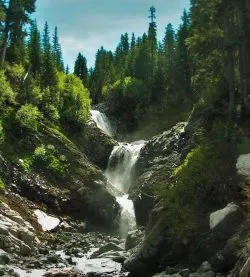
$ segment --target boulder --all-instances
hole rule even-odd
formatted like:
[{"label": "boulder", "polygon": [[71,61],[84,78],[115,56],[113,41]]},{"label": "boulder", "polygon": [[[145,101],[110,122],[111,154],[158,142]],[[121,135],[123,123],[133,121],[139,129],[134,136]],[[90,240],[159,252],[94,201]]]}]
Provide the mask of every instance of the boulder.
[{"label": "boulder", "polygon": [[128,256],[126,251],[115,251],[111,250],[111,251],[106,252],[96,257],[99,258],[104,258],[111,259],[111,260],[119,263],[123,263],[127,257]]},{"label": "boulder", "polygon": [[110,242],[102,246],[89,257],[92,258],[96,258],[102,254],[110,251],[123,251],[125,250],[116,244],[112,242]]},{"label": "boulder", "polygon": [[216,227],[217,225],[223,221],[229,220],[228,219],[228,217],[232,217],[235,216],[237,217],[240,212],[240,207],[234,204],[235,203],[230,203],[224,208],[216,211],[210,214],[210,229],[212,229]]},{"label": "boulder", "polygon": [[250,179],[250,153],[247,154],[243,154],[239,156],[237,160],[236,167],[238,174],[242,176],[249,185]]},{"label": "boulder", "polygon": [[0,250],[0,265],[4,265],[9,264],[10,260],[10,255],[9,257],[8,253],[1,249]]},{"label": "boulder", "polygon": [[144,235],[142,231],[138,230],[132,230],[134,231],[129,231],[127,236],[126,238],[125,245],[125,249],[126,251],[131,249],[135,247],[141,242],[142,242]]},{"label": "boulder", "polygon": [[22,218],[20,214],[15,211],[11,210],[7,204],[0,202],[0,248],[10,253],[17,253],[20,255],[28,255],[32,252],[39,241],[38,240],[34,232],[34,228],[26,221]]},{"label": "boulder", "polygon": [[84,152],[87,156],[91,162],[95,164],[101,168],[104,169],[106,168],[108,163],[109,157],[114,147],[114,146],[118,145],[117,141],[116,141],[106,134],[99,129],[95,123],[91,119],[89,122],[85,127],[84,131],[79,135],[74,139],[76,139],[76,143],[80,150]]}]

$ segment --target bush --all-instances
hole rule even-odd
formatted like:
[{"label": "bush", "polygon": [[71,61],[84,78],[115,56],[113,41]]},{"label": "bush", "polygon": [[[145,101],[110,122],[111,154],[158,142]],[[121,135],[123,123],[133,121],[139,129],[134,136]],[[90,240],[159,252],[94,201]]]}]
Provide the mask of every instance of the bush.
[{"label": "bush", "polygon": [[15,94],[10,86],[10,85],[6,78],[3,70],[1,70],[0,73],[0,106],[7,104],[11,104],[15,102],[15,100],[16,94]]},{"label": "bush", "polygon": [[4,191],[5,189],[5,185],[3,181],[2,180],[1,178],[0,180],[0,193]]},{"label": "bush", "polygon": [[69,122],[80,127],[84,125],[88,119],[91,101],[90,96],[88,89],[83,86],[82,82],[79,78],[72,74],[68,75],[66,74],[64,84],[61,88],[62,92],[62,100],[61,117],[65,122]]},{"label": "bush", "polygon": [[40,87],[39,84],[38,80],[34,79],[32,75],[30,74],[29,74],[23,83],[20,91],[18,95],[18,103],[19,103],[23,104],[28,103],[32,104],[36,106],[41,104],[43,99],[43,92]]},{"label": "bush", "polygon": [[37,131],[38,124],[39,120],[42,116],[37,107],[36,107],[31,104],[26,104],[22,106],[21,107],[17,112],[16,115],[16,119],[20,126],[33,131]]},{"label": "bush", "polygon": [[45,165],[47,169],[59,176],[64,175],[68,171],[69,165],[65,156],[60,154],[55,148],[54,146],[50,144],[46,146],[42,144],[35,149],[34,154],[34,159],[36,163],[41,165]]},{"label": "bush", "polygon": [[33,163],[33,161],[31,157],[27,157],[23,159],[19,159],[19,163],[20,165],[26,173],[30,172],[31,167]]},{"label": "bush", "polygon": [[22,88],[24,79],[26,74],[25,69],[21,64],[14,64],[6,67],[6,76],[7,76],[13,90],[17,92]]}]

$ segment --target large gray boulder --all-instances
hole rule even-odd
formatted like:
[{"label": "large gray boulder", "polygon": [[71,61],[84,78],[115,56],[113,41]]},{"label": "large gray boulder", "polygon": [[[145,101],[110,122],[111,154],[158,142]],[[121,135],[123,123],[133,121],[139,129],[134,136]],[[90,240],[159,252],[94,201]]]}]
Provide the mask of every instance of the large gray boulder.
[{"label": "large gray boulder", "polygon": [[6,203],[0,202],[0,248],[10,253],[17,253],[21,255],[30,255],[39,241],[36,236],[33,227],[28,222],[23,219],[19,213],[11,209]]}]

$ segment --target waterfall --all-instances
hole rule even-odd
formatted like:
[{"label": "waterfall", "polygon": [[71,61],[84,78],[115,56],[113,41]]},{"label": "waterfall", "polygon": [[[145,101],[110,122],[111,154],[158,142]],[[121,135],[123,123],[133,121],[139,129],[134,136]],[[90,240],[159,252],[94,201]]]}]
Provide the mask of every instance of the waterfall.
[{"label": "waterfall", "polygon": [[[139,156],[141,148],[145,145],[145,141],[136,141],[138,142],[128,143],[120,142],[118,146],[115,146],[111,154],[109,159],[108,166],[105,172],[105,175],[110,183],[124,195],[115,198],[119,204],[121,208],[120,220],[119,229],[121,237],[126,237],[128,231],[132,230],[136,228],[136,223],[133,202],[129,200],[127,194],[129,189],[132,182],[133,169],[136,162]],[[112,129],[107,117],[102,113],[95,110],[91,110],[91,114],[92,118],[96,123],[99,128],[104,132],[112,137]]]},{"label": "waterfall", "polygon": [[106,134],[112,137],[113,135],[113,131],[110,123],[107,117],[104,113],[102,113],[97,110],[90,110],[91,117],[94,122],[96,123],[97,127],[103,131]]},{"label": "waterfall", "polygon": [[127,193],[131,185],[132,179],[133,168],[138,158],[141,149],[145,143],[144,141],[139,141],[131,144],[127,143],[121,143],[117,146],[115,146],[110,156],[109,160],[108,167],[105,172],[105,175],[112,185],[124,194],[124,195],[120,197],[116,197],[117,202],[120,204],[121,208],[120,224],[119,228],[121,237],[126,237],[128,231],[132,230],[136,228],[136,224],[134,208],[132,201],[128,199]]},{"label": "waterfall", "polygon": [[114,147],[109,159],[108,167],[105,173],[106,176],[111,183],[123,193],[127,193],[131,185],[132,179],[132,171],[135,164],[139,156],[140,151],[145,142],[143,141],[138,141],[130,144],[128,143],[119,143],[119,145]]}]

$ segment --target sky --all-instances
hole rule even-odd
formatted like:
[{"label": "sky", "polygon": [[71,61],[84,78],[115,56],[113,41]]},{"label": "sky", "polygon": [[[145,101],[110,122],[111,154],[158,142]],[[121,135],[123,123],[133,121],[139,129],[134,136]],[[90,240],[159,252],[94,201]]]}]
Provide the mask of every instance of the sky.
[{"label": "sky", "polygon": [[93,67],[97,50],[103,45],[105,49],[114,51],[120,39],[121,34],[126,32],[130,34],[134,32],[136,36],[140,36],[148,30],[149,17],[149,7],[154,5],[156,9],[156,18],[158,33],[158,39],[162,40],[167,24],[171,22],[176,29],[181,22],[181,18],[184,8],[189,9],[189,0],[36,0],[37,5],[35,17],[41,30],[43,29],[44,22],[48,20],[51,35],[55,26],[58,26],[60,45],[61,43],[65,65],[69,65],[72,72],[75,60],[80,51],[87,59],[88,63],[88,67]]}]

